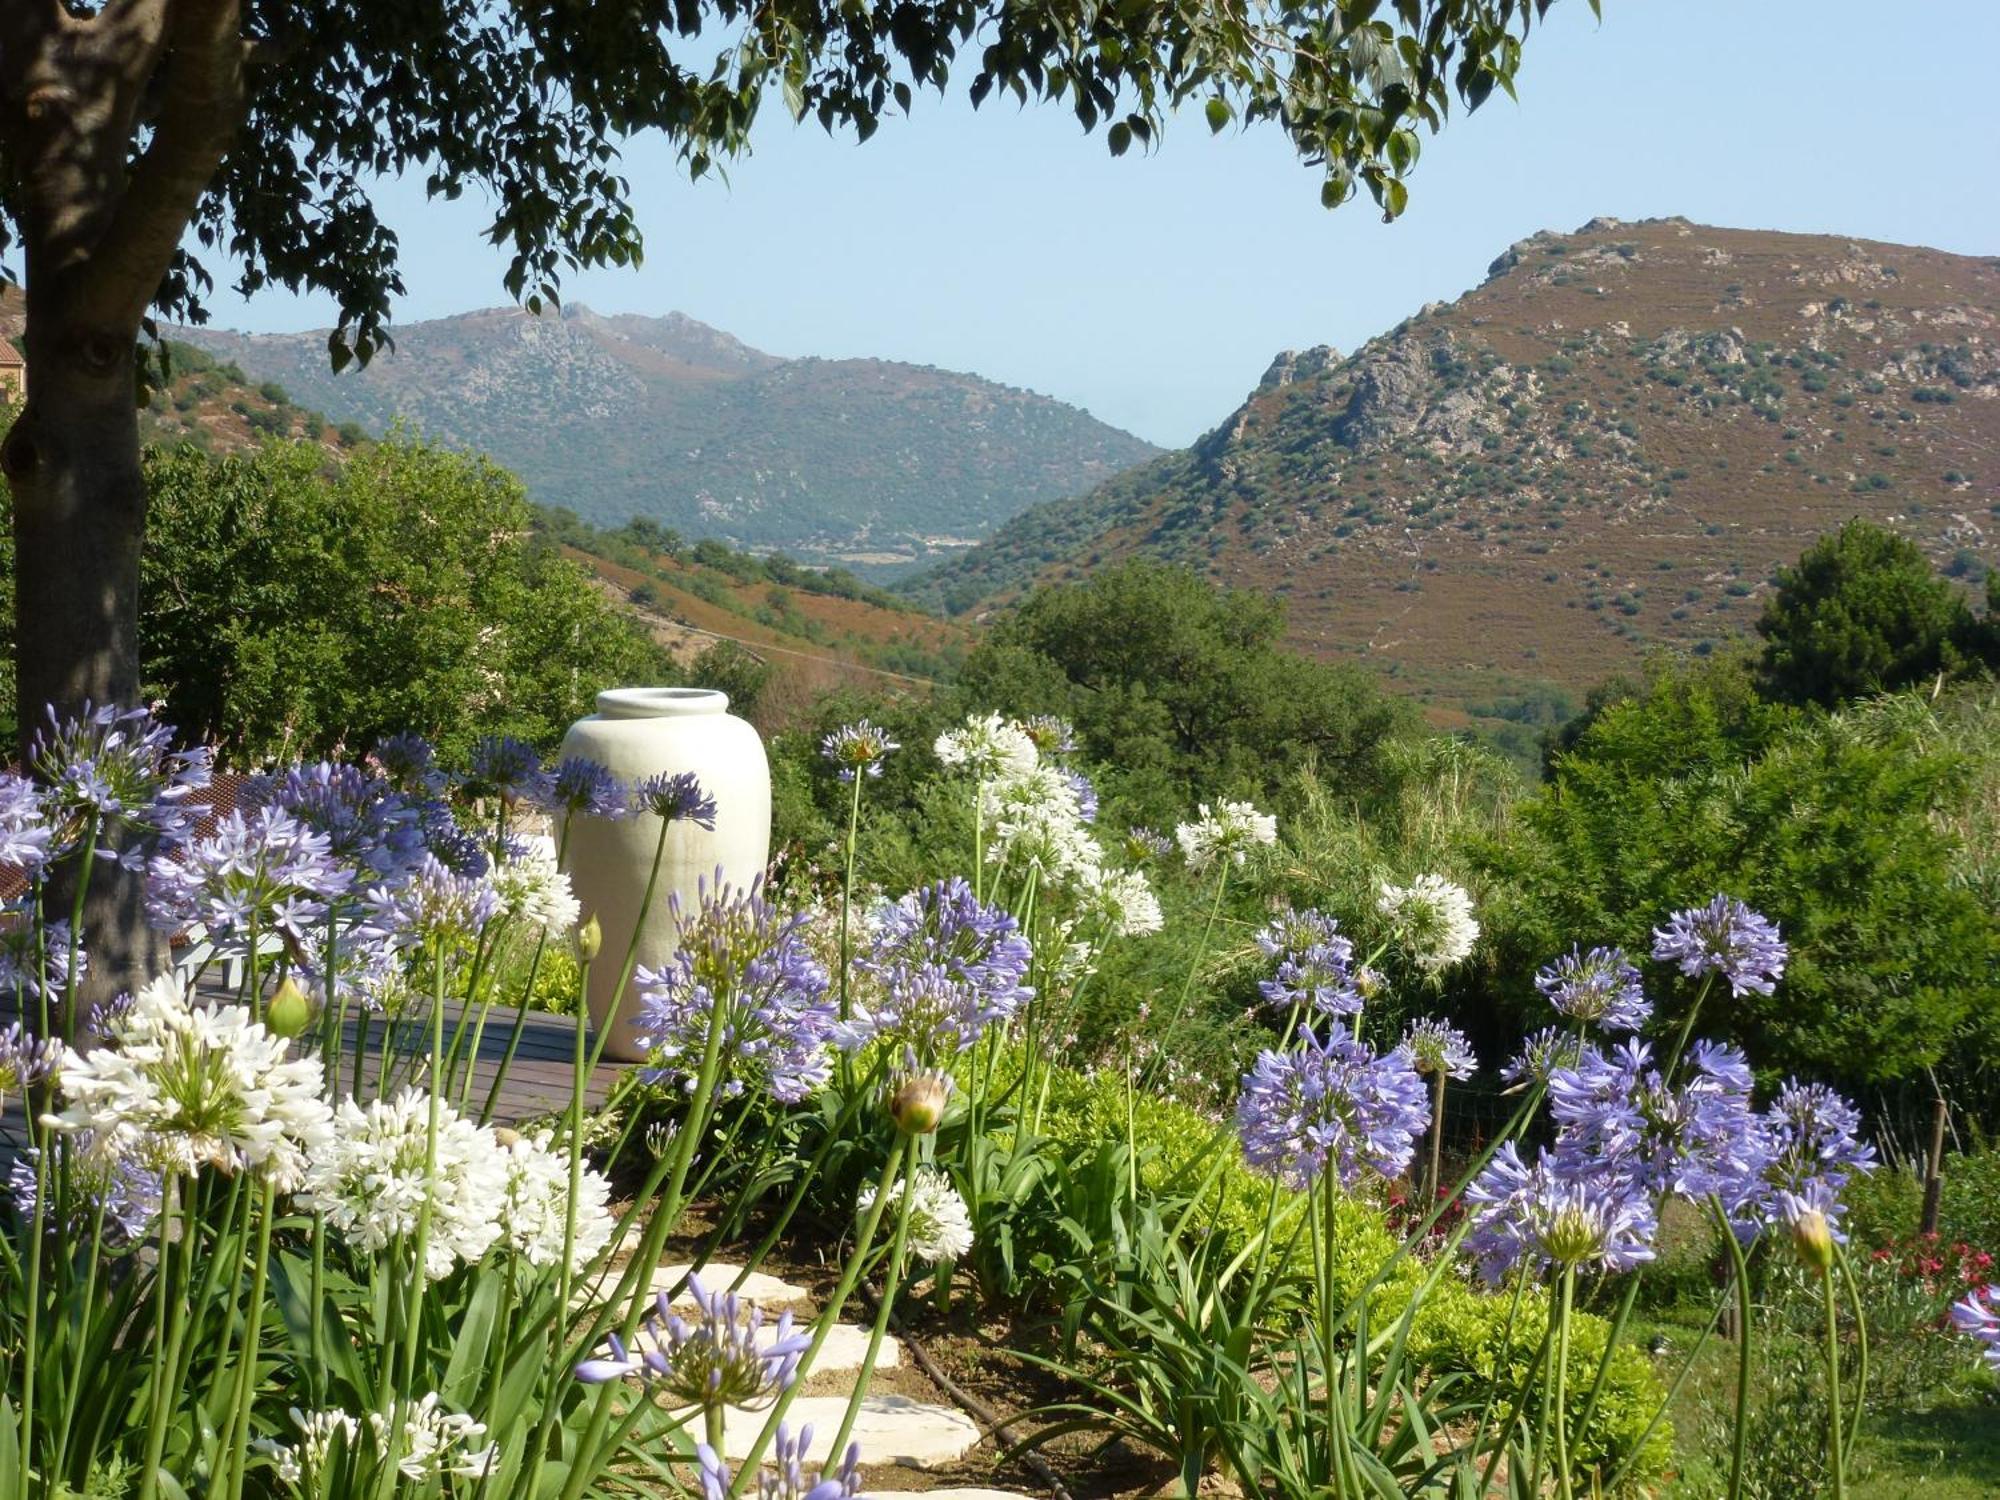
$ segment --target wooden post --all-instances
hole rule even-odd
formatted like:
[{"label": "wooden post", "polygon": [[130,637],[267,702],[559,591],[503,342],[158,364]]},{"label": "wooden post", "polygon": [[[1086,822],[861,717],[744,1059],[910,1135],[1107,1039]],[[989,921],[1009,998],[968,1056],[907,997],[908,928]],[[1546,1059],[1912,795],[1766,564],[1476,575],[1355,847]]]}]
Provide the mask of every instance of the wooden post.
[{"label": "wooden post", "polygon": [[1940,1095],[1935,1102],[1933,1133],[1926,1165],[1920,1232],[1927,1236],[1937,1232],[1939,1220],[1942,1183],[1942,1162],[1948,1119],[1948,1107],[1944,1098]]}]

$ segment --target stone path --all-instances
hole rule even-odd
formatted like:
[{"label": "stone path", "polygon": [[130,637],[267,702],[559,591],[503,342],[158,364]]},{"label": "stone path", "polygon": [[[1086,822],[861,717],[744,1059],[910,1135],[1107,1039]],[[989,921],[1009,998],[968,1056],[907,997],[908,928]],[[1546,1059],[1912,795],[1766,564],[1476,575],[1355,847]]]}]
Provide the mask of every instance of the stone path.
[{"label": "stone path", "polygon": [[[956,1406],[920,1401],[897,1393],[870,1391],[857,1414],[849,1441],[858,1444],[863,1467],[899,1466],[927,1469],[954,1463],[976,1447],[983,1435],[977,1424]],[[857,1324],[835,1323],[811,1367],[800,1371],[799,1379],[844,1374],[845,1393],[800,1395],[790,1405],[786,1420],[793,1432],[812,1427],[812,1444],[804,1459],[809,1464],[825,1464],[833,1436],[838,1431],[867,1352],[871,1329]],[[791,1310],[795,1325],[808,1327],[816,1312],[806,1289],[754,1270],[735,1288],[740,1296],[771,1314]],[[735,1462],[746,1457],[763,1427],[769,1411],[729,1408],[724,1415],[723,1456]],[[981,1488],[950,1487],[924,1491],[907,1490],[864,1496],[860,1500],[906,1500],[918,1493],[936,1500],[1029,1500],[1013,1492]],[[742,1267],[712,1260],[699,1274],[709,1289],[729,1288],[742,1274]],[[885,1336],[873,1365],[878,1372],[902,1364],[902,1347],[893,1336]],[[652,1283],[657,1290],[668,1290],[687,1273],[687,1265],[670,1265],[659,1269]],[[685,1288],[673,1301],[676,1307],[693,1304]]]}]

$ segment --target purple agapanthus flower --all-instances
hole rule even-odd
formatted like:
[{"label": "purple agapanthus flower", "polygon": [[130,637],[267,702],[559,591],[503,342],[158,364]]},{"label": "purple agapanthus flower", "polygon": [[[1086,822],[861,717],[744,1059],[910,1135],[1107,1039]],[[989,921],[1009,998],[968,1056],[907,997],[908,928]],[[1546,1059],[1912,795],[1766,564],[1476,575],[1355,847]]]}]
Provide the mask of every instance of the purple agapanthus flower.
[{"label": "purple agapanthus flower", "polygon": [[1442,1075],[1449,1079],[1463,1080],[1471,1077],[1477,1071],[1477,1059],[1469,1041],[1462,1032],[1439,1018],[1420,1018],[1411,1023],[1400,1046],[1417,1072],[1426,1075]]},{"label": "purple agapanthus flower", "polygon": [[858,774],[872,779],[881,777],[884,759],[900,747],[883,729],[863,718],[855,722],[843,725],[825,736],[821,743],[821,756],[837,769],[838,779],[845,783],[852,783]]},{"label": "purple agapanthus flower", "polygon": [[212,835],[194,840],[175,855],[156,855],[147,869],[145,900],[148,920],[158,931],[177,932],[201,923],[210,944],[220,953],[246,953],[254,937],[281,936],[302,947],[323,933],[330,903],[354,885],[354,872],[334,861],[329,838],[280,807],[262,806],[250,810],[232,809]]},{"label": "purple agapanthus flower", "polygon": [[1643,992],[1641,975],[1621,948],[1598,946],[1585,953],[1578,948],[1538,971],[1535,985],[1560,1015],[1595,1024],[1609,1031],[1639,1032],[1653,1011]]},{"label": "purple agapanthus flower", "polygon": [[327,839],[330,857],[367,882],[400,880],[416,866],[425,850],[423,809],[390,782],[356,766],[323,761],[252,779],[238,805],[247,809],[268,806],[284,810]]},{"label": "purple agapanthus flower", "polygon": [[1850,1102],[1827,1086],[1788,1081],[1758,1121],[1762,1171],[1731,1206],[1733,1218],[1776,1225],[1796,1219],[1796,1204],[1806,1204],[1821,1212],[1836,1240],[1841,1240],[1839,1221],[1844,1211],[1839,1195],[1856,1173],[1872,1171],[1877,1163],[1874,1148],[1860,1138],[1861,1116]]},{"label": "purple agapanthus flower", "polygon": [[1254,940],[1266,958],[1280,959],[1326,946],[1334,946],[1339,952],[1344,965],[1352,960],[1352,943],[1340,933],[1336,919],[1325,912],[1312,908],[1286,908],[1256,933]]},{"label": "purple agapanthus flower", "polygon": [[428,947],[440,952],[467,945],[497,911],[497,900],[491,884],[482,877],[462,876],[428,853],[406,881],[395,887],[380,886],[367,891],[367,926],[397,948]]},{"label": "purple agapanthus flower", "polygon": [[1352,1015],[1363,1009],[1363,998],[1351,966],[1353,948],[1350,941],[1336,934],[1305,948],[1285,950],[1273,976],[1259,982],[1259,990],[1266,1002],[1278,1009],[1300,1006],[1323,1015]]},{"label": "purple agapanthus flower", "polygon": [[[108,1239],[133,1245],[145,1241],[160,1209],[165,1179],[131,1154],[98,1151],[93,1131],[83,1130],[70,1137],[69,1163],[71,1190],[69,1201],[70,1224],[47,1227],[71,1235],[88,1235],[100,1206]],[[32,1221],[37,1205],[36,1148],[28,1147],[10,1164],[7,1187],[22,1221]]]},{"label": "purple agapanthus flower", "polygon": [[1688,1081],[1670,1087],[1652,1065],[1649,1045],[1629,1038],[1605,1052],[1586,1047],[1574,1067],[1556,1069],[1549,1081],[1549,1111],[1558,1124],[1558,1150],[1618,1171],[1655,1197],[1672,1192],[1699,1202],[1714,1193],[1727,1204],[1740,1201],[1764,1165],[1765,1155],[1751,1097],[1751,1076],[1740,1052],[1707,1042],[1691,1049]]},{"label": "purple agapanthus flower", "polygon": [[[72,946],[70,922],[64,918],[37,924],[31,900],[0,905],[0,993],[15,993],[25,999],[40,997],[45,975],[51,996],[65,992],[69,986],[69,963]],[[75,946],[79,979],[89,970],[89,952],[80,941]]]},{"label": "purple agapanthus flower", "polygon": [[1751,993],[1770,995],[1784,970],[1789,952],[1775,924],[1734,898],[1719,893],[1707,906],[1674,912],[1665,926],[1654,930],[1653,957],[1677,964],[1683,974],[1695,978],[1718,973],[1726,979],[1735,997]]},{"label": "purple agapanthus flower", "polygon": [[1576,1067],[1584,1047],[1574,1033],[1556,1026],[1550,1026],[1530,1034],[1524,1041],[1521,1049],[1501,1070],[1502,1078],[1513,1085],[1547,1084],[1558,1069]]},{"label": "purple agapanthus flower", "polygon": [[687,821],[712,832],[716,826],[717,802],[703,788],[696,774],[691,772],[663,773],[642,781],[634,789],[635,808],[669,822]]},{"label": "purple agapanthus flower", "polygon": [[1304,1032],[1296,1049],[1287,1052],[1263,1051],[1244,1080],[1237,1108],[1237,1125],[1246,1163],[1297,1189],[1309,1188],[1331,1164],[1343,1184],[1351,1187],[1365,1169],[1392,1178],[1408,1168],[1416,1137],[1429,1127],[1428,1092],[1406,1055],[1397,1050],[1379,1057],[1338,1023],[1330,1023],[1323,1042]]},{"label": "purple agapanthus flower", "polygon": [[1505,1143],[1464,1194],[1473,1223],[1464,1243],[1488,1279],[1496,1282],[1524,1258],[1563,1270],[1591,1266],[1614,1272],[1628,1270],[1655,1257],[1652,1243],[1657,1231],[1656,1212],[1645,1188],[1608,1165],[1574,1153],[1542,1151],[1532,1166],[1523,1162],[1513,1141]]},{"label": "purple agapanthus flower", "polygon": [[1989,1285],[1982,1289],[1976,1288],[1951,1308],[1951,1320],[1956,1330],[1983,1345],[1982,1359],[1991,1369],[2000,1373],[2000,1285]]},{"label": "purple agapanthus flower", "polygon": [[644,1326],[642,1345],[630,1351],[615,1333],[609,1340],[609,1355],[582,1361],[573,1373],[582,1382],[594,1384],[636,1376],[677,1403],[711,1407],[755,1407],[774,1399],[797,1379],[800,1359],[810,1345],[810,1335],[793,1329],[791,1313],[783,1312],[767,1332],[763,1310],[732,1292],[709,1291],[697,1275],[690,1275],[687,1290],[696,1316],[683,1319],[662,1291]]},{"label": "purple agapanthus flower", "polygon": [[1094,784],[1085,773],[1073,769],[1062,771],[1063,777],[1075,795],[1079,817],[1086,824],[1095,823],[1099,810],[1099,799]]},{"label": "purple agapanthus flower", "polygon": [[637,1019],[639,1040],[657,1056],[645,1077],[694,1089],[713,1017],[722,1012],[719,1089],[730,1098],[758,1086],[782,1102],[799,1102],[825,1083],[830,1075],[828,1047],[838,1008],[829,1001],[830,978],[808,949],[805,914],[785,916],[763,898],[757,886],[738,894],[719,884],[703,884],[695,912],[683,915],[677,895],[672,902],[681,937],[674,959],[660,970],[642,966],[635,972],[641,1004]]},{"label": "purple agapanthus flower", "polygon": [[150,709],[86,705],[78,715],[64,719],[49,707],[46,724],[29,744],[25,767],[45,788],[43,808],[58,827],[57,842],[66,843],[93,817],[100,837],[135,836],[141,842],[114,851],[121,866],[140,869],[151,850],[143,846],[169,847],[184,837],[192,822],[186,803],[193,793],[209,785],[212,761],[208,749],[174,750],[172,727],[159,722]]},{"label": "purple agapanthus flower", "polygon": [[[757,1500],[852,1500],[858,1491],[859,1443],[850,1443],[838,1469],[823,1468],[819,1479],[808,1484],[803,1466],[812,1446],[813,1427],[808,1423],[794,1435],[786,1422],[779,1422],[771,1461],[756,1476]],[[707,1442],[699,1442],[696,1448],[704,1500],[732,1500],[735,1482],[725,1462]]]},{"label": "purple agapanthus flower", "polygon": [[881,910],[870,946],[854,966],[875,981],[876,994],[853,1006],[852,1017],[834,1028],[837,1044],[851,1051],[879,1038],[914,1056],[917,1064],[931,1066],[974,1044],[990,1025],[1008,1021],[1034,993],[1024,982],[1032,950],[1010,914],[979,901],[964,878],[952,877],[907,895]]},{"label": "purple agapanthus flower", "polygon": [[570,756],[559,762],[552,773],[545,805],[552,814],[569,817],[584,816],[615,821],[629,816],[632,810],[632,791],[607,767],[589,758]]},{"label": "purple agapanthus flower", "polygon": [[37,880],[44,866],[56,852],[54,833],[44,808],[44,794],[31,780],[10,772],[0,772],[0,865],[14,866],[31,882]]},{"label": "purple agapanthus flower", "polygon": [[1056,758],[1073,754],[1077,748],[1072,722],[1055,715],[1039,714],[1029,716],[1020,725],[1040,755],[1047,758]]},{"label": "purple agapanthus flower", "polygon": [[64,1047],[58,1039],[37,1037],[17,1021],[0,1032],[0,1101],[11,1095],[24,1095],[54,1077],[64,1058]]},{"label": "purple agapanthus flower", "polygon": [[487,873],[491,865],[487,844],[481,836],[463,827],[447,803],[438,800],[421,805],[421,814],[424,845],[429,856],[450,871],[467,879],[478,879]]},{"label": "purple agapanthus flower", "polygon": [[520,802],[541,804],[550,792],[551,778],[534,746],[514,736],[490,735],[477,740],[472,749],[465,779],[466,790],[475,796],[496,795],[509,804]]},{"label": "purple agapanthus flower", "polygon": [[1173,853],[1176,846],[1172,838],[1155,830],[1141,826],[1135,826],[1127,830],[1125,841],[1126,854],[1135,864],[1154,863],[1163,860]]},{"label": "purple agapanthus flower", "polygon": [[385,737],[378,742],[371,758],[384,777],[406,795],[417,798],[436,797],[444,791],[447,779],[437,766],[434,747],[420,735],[407,731]]}]

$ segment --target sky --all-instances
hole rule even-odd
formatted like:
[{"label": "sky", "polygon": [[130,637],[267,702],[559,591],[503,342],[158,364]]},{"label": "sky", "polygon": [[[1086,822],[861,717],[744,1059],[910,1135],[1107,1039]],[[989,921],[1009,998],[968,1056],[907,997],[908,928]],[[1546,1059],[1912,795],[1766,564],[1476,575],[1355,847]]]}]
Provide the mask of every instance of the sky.
[{"label": "sky", "polygon": [[[1318,206],[1318,179],[1271,126],[1212,137],[1198,117],[1172,121],[1154,153],[1114,159],[1063,110],[1006,105],[927,96],[864,145],[790,122],[774,99],[728,182],[687,183],[658,139],[629,141],[623,157],[647,247],[643,267],[572,275],[563,294],[602,312],[685,313],[776,355],[891,358],[967,371],[1064,399],[1161,445],[1182,446],[1226,417],[1280,350],[1329,343],[1348,352],[1420,308],[1464,293],[1510,243],[1539,229],[1571,230],[1593,217],[1685,216],[1698,222],[1916,243],[1972,255],[2000,254],[2000,96],[1990,72],[2000,49],[2000,0],[1604,0],[1601,24],[1582,0],[1560,0],[1524,51],[1516,104],[1501,94],[1425,141],[1405,215],[1387,225],[1365,195],[1332,212]],[[504,303],[504,256],[482,242],[490,204],[427,202],[419,180],[380,184],[382,217],[401,235],[406,293],[395,310],[401,324]],[[219,277],[211,314],[219,326],[280,332],[329,325],[331,301],[268,291],[245,303]]]}]

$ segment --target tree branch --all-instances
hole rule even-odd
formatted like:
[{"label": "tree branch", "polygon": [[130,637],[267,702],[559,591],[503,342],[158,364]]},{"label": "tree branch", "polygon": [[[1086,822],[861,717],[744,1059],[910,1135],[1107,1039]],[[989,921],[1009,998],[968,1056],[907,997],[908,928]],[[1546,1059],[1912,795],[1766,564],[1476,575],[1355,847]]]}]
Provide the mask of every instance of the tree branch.
[{"label": "tree branch", "polygon": [[165,77],[158,120],[151,142],[130,169],[122,198],[92,257],[89,298],[95,312],[109,320],[136,322],[146,311],[196,208],[243,120],[245,93],[240,0],[131,0],[121,8],[133,19],[167,6],[163,39]]}]

